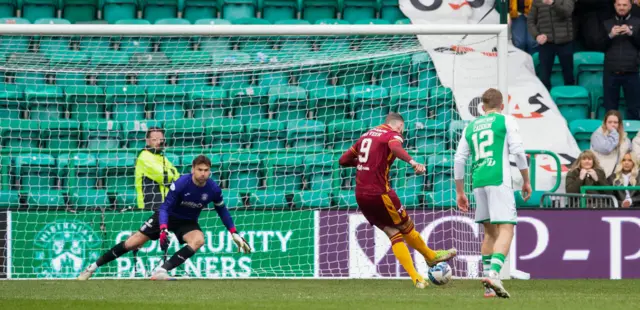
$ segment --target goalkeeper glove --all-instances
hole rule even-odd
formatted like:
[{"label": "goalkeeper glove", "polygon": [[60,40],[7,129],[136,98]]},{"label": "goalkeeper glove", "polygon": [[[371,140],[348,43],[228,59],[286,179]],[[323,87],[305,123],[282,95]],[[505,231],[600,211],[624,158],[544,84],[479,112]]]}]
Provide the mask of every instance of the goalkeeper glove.
[{"label": "goalkeeper glove", "polygon": [[162,224],[161,226],[160,224],[160,236],[159,240],[161,249],[162,251],[166,251],[168,250],[169,242],[167,226],[166,224]]},{"label": "goalkeeper glove", "polygon": [[244,238],[237,233],[235,231],[233,234],[232,232],[232,238],[235,243],[236,243],[239,252],[247,253],[251,253],[252,250]]}]

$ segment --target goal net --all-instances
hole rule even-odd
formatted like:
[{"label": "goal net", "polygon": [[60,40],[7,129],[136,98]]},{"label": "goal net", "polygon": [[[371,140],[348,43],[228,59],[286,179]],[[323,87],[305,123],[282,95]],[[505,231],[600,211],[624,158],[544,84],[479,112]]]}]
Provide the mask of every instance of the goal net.
[{"label": "goal net", "polygon": [[[179,173],[190,173],[192,159],[202,153],[212,160],[212,177],[220,186],[237,228],[255,251],[240,255],[211,205],[203,210],[199,222],[205,236],[205,245],[181,267],[171,271],[177,276],[205,278],[250,277],[284,277],[288,278],[345,277],[354,278],[407,277],[393,256],[388,238],[372,227],[358,211],[354,195],[355,169],[338,167],[338,159],[367,129],[381,124],[389,112],[399,112],[406,121],[404,146],[415,159],[428,167],[426,175],[414,175],[410,166],[398,160],[389,169],[389,181],[431,248],[457,248],[460,256],[451,262],[456,277],[478,277],[481,267],[479,252],[482,232],[471,216],[454,210],[453,152],[465,123],[458,117],[452,89],[440,85],[437,71],[453,70],[454,65],[437,68],[415,35],[439,36],[438,30],[458,33],[493,32],[478,26],[471,28],[415,26],[220,26],[0,25],[0,170],[0,261],[4,262],[0,278],[72,278],[111,247],[137,231],[153,211],[140,208],[137,198],[135,170],[138,153],[147,145],[145,134],[151,127],[163,128],[167,140],[163,154]],[[94,277],[145,278],[162,262],[162,251],[155,240],[99,269]],[[423,275],[427,272],[424,258],[412,250],[415,265]],[[168,183],[170,165],[156,175],[144,175]],[[499,56],[486,58],[491,69],[496,70]],[[182,247],[173,236],[169,255]],[[464,53],[448,46],[437,53]]]}]

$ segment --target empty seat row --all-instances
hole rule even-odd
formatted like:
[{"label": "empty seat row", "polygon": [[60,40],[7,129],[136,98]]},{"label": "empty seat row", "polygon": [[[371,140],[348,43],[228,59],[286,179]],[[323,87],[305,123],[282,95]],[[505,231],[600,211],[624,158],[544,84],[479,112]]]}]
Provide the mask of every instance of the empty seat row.
[{"label": "empty seat row", "polygon": [[[356,120],[336,120],[326,125],[319,121],[308,120],[290,121],[263,120],[253,121],[245,124],[233,119],[217,119],[212,120],[192,119],[166,121],[163,126],[161,122],[86,122],[82,123],[75,121],[42,122],[11,120],[0,125],[0,146],[20,150],[36,149],[40,148],[66,150],[81,148],[93,150],[142,149],[145,145],[144,137],[147,127],[165,127],[168,147],[186,149],[217,149],[236,150],[246,148],[259,151],[298,150],[321,151],[326,149],[341,151],[351,146],[368,127],[365,122]],[[453,147],[464,127],[464,121],[454,121],[449,124],[432,120],[423,120],[408,124],[405,135],[407,139],[406,147],[422,154],[442,152]]]},{"label": "empty seat row", "polygon": [[16,0],[1,0],[0,5],[0,17],[15,17],[19,11],[25,19],[32,21],[42,18],[62,17],[73,22],[84,22],[102,19],[108,23],[112,23],[120,19],[141,17],[155,23],[158,19],[183,17],[193,22],[199,19],[221,17],[232,20],[241,18],[262,17],[271,22],[280,20],[301,18],[311,22],[321,19],[341,18],[347,21],[352,22],[363,19],[371,19],[378,18],[390,22],[394,22],[405,18],[399,7],[398,0]]}]

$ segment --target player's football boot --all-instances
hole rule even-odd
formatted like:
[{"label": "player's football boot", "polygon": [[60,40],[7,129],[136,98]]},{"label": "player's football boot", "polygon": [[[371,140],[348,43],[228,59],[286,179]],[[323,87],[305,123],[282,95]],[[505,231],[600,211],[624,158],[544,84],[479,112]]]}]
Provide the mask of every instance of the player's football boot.
[{"label": "player's football boot", "polygon": [[493,289],[496,295],[497,296],[501,298],[510,298],[510,295],[506,290],[503,285],[501,280],[497,277],[487,277],[482,279],[482,282],[486,289],[487,288]]},{"label": "player's football boot", "polygon": [[80,275],[77,278],[77,280],[84,281],[88,280],[93,274],[95,270],[93,271],[88,268],[90,267],[88,267],[83,271],[82,271]]},{"label": "player's football boot", "polygon": [[427,287],[429,285],[428,282],[427,282],[423,280],[424,281],[417,281],[416,280],[415,287],[419,289],[423,289]]},{"label": "player's football boot", "polygon": [[494,290],[488,287],[485,287],[484,290],[484,297],[487,298],[491,298],[496,297],[496,294]]},{"label": "player's football boot", "polygon": [[176,279],[170,276],[167,271],[163,269],[160,269],[155,271],[151,278],[151,280],[155,281],[159,281],[176,280]]},{"label": "player's football boot", "polygon": [[454,248],[447,250],[436,250],[436,256],[434,260],[432,261],[426,261],[428,266],[432,267],[441,262],[444,262],[449,260],[457,255],[457,250]]}]

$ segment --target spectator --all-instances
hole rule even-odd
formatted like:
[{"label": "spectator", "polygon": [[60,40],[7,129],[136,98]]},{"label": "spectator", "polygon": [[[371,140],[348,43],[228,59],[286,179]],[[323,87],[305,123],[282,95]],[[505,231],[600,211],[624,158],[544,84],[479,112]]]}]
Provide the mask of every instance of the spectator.
[{"label": "spectator", "polygon": [[551,84],[550,80],[554,61],[557,54],[562,70],[565,85],[574,85],[573,68],[573,26],[572,17],[574,6],[574,0],[533,0],[527,19],[529,33],[536,39],[538,44],[539,58],[539,75],[540,79],[547,89],[551,90]]},{"label": "spectator", "polygon": [[[596,156],[591,150],[584,150],[579,156],[573,164],[567,174],[566,177],[565,187],[566,193],[580,193],[580,188],[583,186],[594,186],[601,185],[605,186],[608,185],[604,170],[602,169]],[[587,193],[597,194],[599,192],[588,191]]]},{"label": "spectator", "polygon": [[613,17],[615,12],[612,4],[613,0],[580,0],[575,2],[574,17],[574,26],[577,31],[576,41],[580,41],[585,49],[585,50],[592,51],[604,52],[606,48],[606,41],[608,41],[608,32],[603,26],[604,21]]},{"label": "spectator", "polygon": [[630,149],[630,142],[623,128],[623,119],[618,111],[613,110],[607,112],[603,121],[603,125],[594,132],[591,137],[591,149],[595,154],[603,168],[607,177],[611,175],[615,169],[618,162]]},{"label": "spectator", "polygon": [[[627,152],[623,157],[617,167],[614,174],[609,177],[609,184],[616,186],[636,186],[640,184],[639,165],[638,167],[637,156],[632,152]],[[619,190],[612,193],[619,199],[619,206],[623,208],[636,207],[640,207],[640,191],[634,190]]]},{"label": "spectator", "polygon": [[604,26],[608,33],[608,37],[605,54],[603,79],[604,95],[604,108],[607,110],[617,110],[619,105],[620,89],[622,87],[627,104],[627,117],[630,119],[640,119],[640,102],[640,78],[638,74],[640,63],[639,57],[640,47],[640,18],[631,15],[630,12],[632,4],[630,0],[616,0],[615,5],[616,17],[604,21]]},{"label": "spectator", "polygon": [[153,127],[148,129],[146,136],[146,147],[140,152],[136,161],[135,174],[135,184],[137,196],[137,205],[139,209],[153,210],[157,210],[163,202],[168,192],[170,184],[180,176],[177,170],[164,155],[165,140],[164,129]]},{"label": "spectator", "polygon": [[514,46],[530,54],[537,52],[537,41],[529,34],[527,22],[527,16],[530,10],[533,0],[509,0],[509,16],[511,20],[511,27],[512,41]]},{"label": "spectator", "polygon": [[632,146],[631,146],[633,153],[637,155],[638,157],[635,159],[640,162],[640,131],[636,134],[636,135],[632,141]]}]

